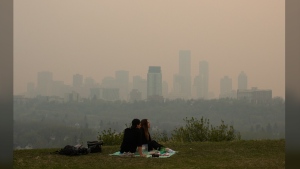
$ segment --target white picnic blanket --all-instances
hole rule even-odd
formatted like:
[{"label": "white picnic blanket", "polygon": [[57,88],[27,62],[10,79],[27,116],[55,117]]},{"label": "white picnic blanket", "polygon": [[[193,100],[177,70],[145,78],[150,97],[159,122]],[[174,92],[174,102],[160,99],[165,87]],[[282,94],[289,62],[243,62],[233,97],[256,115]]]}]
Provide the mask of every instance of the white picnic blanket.
[{"label": "white picnic blanket", "polygon": [[[146,157],[147,158],[168,158],[177,153],[178,153],[178,151],[174,151],[169,153],[167,152],[162,154],[158,153],[159,155],[159,157],[152,157],[151,153],[152,154],[153,153],[149,152]],[[120,151],[118,151],[112,154],[108,154],[111,156],[115,156],[126,157],[139,157],[141,156],[137,153],[120,153]]]}]

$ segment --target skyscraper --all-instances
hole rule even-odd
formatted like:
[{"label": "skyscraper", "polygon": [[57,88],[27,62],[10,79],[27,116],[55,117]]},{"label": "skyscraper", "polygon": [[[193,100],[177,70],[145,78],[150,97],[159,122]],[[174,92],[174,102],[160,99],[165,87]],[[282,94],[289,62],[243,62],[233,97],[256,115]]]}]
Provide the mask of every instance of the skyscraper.
[{"label": "skyscraper", "polygon": [[147,98],[148,100],[155,99],[161,99],[162,97],[162,78],[161,67],[159,66],[149,66],[148,72],[147,75]]},{"label": "skyscraper", "polygon": [[[173,81],[173,95],[180,98],[189,99],[191,98],[191,54],[190,50],[180,50],[179,53],[179,70],[178,74],[173,77],[175,78]],[[179,81],[178,80],[178,79],[183,79]]]},{"label": "skyscraper", "polygon": [[147,80],[142,78],[141,76],[133,76],[133,85],[132,89],[137,89],[140,93],[141,91],[141,99],[146,99],[147,97]]},{"label": "skyscraper", "polygon": [[228,98],[226,97],[231,98],[232,96],[232,79],[227,76],[224,76],[220,81],[220,96],[218,97],[223,98]]},{"label": "skyscraper", "polygon": [[194,86],[196,90],[196,97],[198,98],[205,99],[209,99],[208,93],[209,75],[209,65],[207,61],[200,61],[199,64],[199,75],[195,77],[194,84]]},{"label": "skyscraper", "polygon": [[247,76],[243,71],[239,74],[238,79],[238,90],[247,90]]},{"label": "skyscraper", "polygon": [[186,76],[191,76],[191,51],[189,50],[180,50],[179,53],[179,75]]},{"label": "skyscraper", "polygon": [[116,81],[114,77],[106,76],[108,77],[104,77],[102,80],[101,85],[102,88],[117,88],[116,85]]},{"label": "skyscraper", "polygon": [[40,72],[38,72],[37,79],[37,90],[38,94],[39,94],[43,96],[49,96],[50,94],[50,92],[52,87],[53,77],[52,72],[44,71]]},{"label": "skyscraper", "polygon": [[128,100],[129,92],[129,72],[124,70],[120,70],[115,72],[115,77],[117,88],[119,88],[119,96],[121,100]]},{"label": "skyscraper", "polygon": [[96,84],[95,80],[91,77],[86,77],[84,81],[84,85],[86,89],[87,87],[88,91],[91,87],[92,88],[96,86]]},{"label": "skyscraper", "polygon": [[181,98],[181,99],[185,99],[186,93],[184,93],[183,84],[184,80],[184,76],[178,75],[180,74],[175,74],[173,77],[173,90],[171,95],[172,99]]},{"label": "skyscraper", "polygon": [[73,87],[79,88],[77,87],[82,87],[83,83],[83,76],[79,74],[75,74],[74,76],[73,74]]}]

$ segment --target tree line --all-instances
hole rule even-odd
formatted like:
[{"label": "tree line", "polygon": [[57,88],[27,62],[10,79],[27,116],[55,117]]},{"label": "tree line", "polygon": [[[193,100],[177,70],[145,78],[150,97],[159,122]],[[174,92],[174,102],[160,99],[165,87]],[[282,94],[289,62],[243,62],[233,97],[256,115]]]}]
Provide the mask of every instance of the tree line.
[{"label": "tree line", "polygon": [[33,99],[21,104],[14,104],[14,145],[22,147],[26,144],[32,144],[34,148],[39,147],[60,147],[67,143],[74,144],[78,142],[83,142],[97,139],[97,134],[110,128],[120,134],[134,117],[141,119],[146,118],[150,120],[152,127],[151,129],[153,133],[164,133],[170,138],[173,130],[185,125],[184,118],[196,118],[200,119],[203,117],[210,120],[210,125],[219,125],[220,121],[224,121],[241,134],[241,139],[277,139],[284,138],[285,124],[285,101],[281,98],[273,98],[271,102],[262,104],[256,104],[250,103],[244,100],[230,99],[198,100],[184,100],[180,99],[172,100],[166,100],[163,102],[157,102],[137,101],[132,103],[123,101],[87,100],[83,102],[73,102],[63,103],[40,101]]}]

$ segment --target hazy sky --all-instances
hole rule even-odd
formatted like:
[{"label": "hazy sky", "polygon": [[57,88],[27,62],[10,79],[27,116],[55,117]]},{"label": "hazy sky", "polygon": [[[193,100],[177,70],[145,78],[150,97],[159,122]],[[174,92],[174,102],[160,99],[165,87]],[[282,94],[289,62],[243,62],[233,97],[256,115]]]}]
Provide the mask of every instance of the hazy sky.
[{"label": "hazy sky", "polygon": [[257,87],[261,89],[273,89],[273,96],[285,96],[285,0],[279,0],[154,0],[150,1],[128,0],[14,0],[14,90],[15,94],[25,92],[27,82],[32,82],[36,84],[38,71],[52,71],[54,80],[62,80],[67,84],[72,84],[72,75],[78,73],[86,77],[93,77],[99,84],[105,76],[114,76],[116,70],[128,70],[132,82],[132,76],[139,75],[146,78],[149,66],[161,66],[163,79],[168,82],[170,91],[173,85],[173,75],[178,73],[178,50],[191,50],[192,70],[192,80],[198,73],[200,60],[205,60],[209,62],[209,90],[214,92],[218,97],[220,89],[220,79],[226,75],[233,79],[233,89],[237,89],[237,76],[242,70],[248,75],[248,87]]}]

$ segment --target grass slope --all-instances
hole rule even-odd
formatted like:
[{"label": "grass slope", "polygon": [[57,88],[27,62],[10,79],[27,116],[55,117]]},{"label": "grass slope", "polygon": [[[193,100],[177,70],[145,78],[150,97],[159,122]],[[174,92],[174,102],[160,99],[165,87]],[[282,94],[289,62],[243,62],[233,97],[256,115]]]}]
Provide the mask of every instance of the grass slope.
[{"label": "grass slope", "polygon": [[188,169],[199,168],[203,169],[208,168],[251,168],[255,169],[260,168],[268,169],[285,168],[285,140],[257,140],[259,141],[250,140],[246,141],[242,140],[243,141],[223,142],[209,142],[187,143],[165,143],[165,146],[180,152],[171,157],[163,159],[159,158],[148,158],[136,157],[132,158],[128,157],[121,157],[111,156],[107,155],[119,151],[119,146],[103,146],[103,152],[101,153],[91,154],[79,156],[72,156],[72,157],[53,154],[51,153],[59,149],[44,149],[22,150],[15,150],[13,157],[13,168],[16,169],[26,168],[35,169],[58,169],[62,168],[79,169],[93,169],[97,168],[110,169],[115,169],[119,168],[126,169],[142,168],[153,169],[181,168]]}]

